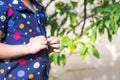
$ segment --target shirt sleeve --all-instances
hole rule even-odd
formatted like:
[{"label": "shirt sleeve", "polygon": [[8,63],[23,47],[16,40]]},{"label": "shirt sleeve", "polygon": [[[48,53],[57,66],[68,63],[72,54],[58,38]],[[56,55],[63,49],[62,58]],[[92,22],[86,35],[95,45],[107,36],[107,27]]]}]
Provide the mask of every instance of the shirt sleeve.
[{"label": "shirt sleeve", "polygon": [[7,24],[7,6],[5,2],[6,1],[1,0],[0,5],[0,30],[4,31]]}]

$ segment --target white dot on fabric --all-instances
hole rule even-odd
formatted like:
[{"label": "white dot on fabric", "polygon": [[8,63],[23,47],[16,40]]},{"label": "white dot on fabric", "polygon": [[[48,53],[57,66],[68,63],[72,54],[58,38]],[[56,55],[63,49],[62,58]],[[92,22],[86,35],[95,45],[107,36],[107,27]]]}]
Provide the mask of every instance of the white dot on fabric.
[{"label": "white dot on fabric", "polygon": [[12,69],[10,68],[12,67],[8,67],[8,70]]},{"label": "white dot on fabric", "polygon": [[28,22],[27,20],[27,24],[30,24],[29,20]]},{"label": "white dot on fabric", "polygon": [[18,0],[13,0],[12,4],[13,3],[14,4],[18,4]]},{"label": "white dot on fabric", "polygon": [[35,68],[39,68],[40,67],[40,63],[38,62],[37,62],[32,66]]},{"label": "white dot on fabric", "polygon": [[1,27],[4,28],[4,26]]},{"label": "white dot on fabric", "polygon": [[27,18],[26,15],[27,14],[21,14],[23,18]]},{"label": "white dot on fabric", "polygon": [[40,24],[40,20],[38,20],[39,25]]},{"label": "white dot on fabric", "polygon": [[39,16],[39,14],[36,15]]},{"label": "white dot on fabric", "polygon": [[39,75],[40,75],[40,72],[36,73]]},{"label": "white dot on fabric", "polygon": [[22,9],[21,5],[19,8]]},{"label": "white dot on fabric", "polygon": [[6,12],[3,13],[6,14]]},{"label": "white dot on fabric", "polygon": [[25,75],[25,71],[21,70],[20,69],[17,73],[18,77],[23,77]]},{"label": "white dot on fabric", "polygon": [[30,70],[30,68],[27,68],[27,70]]},{"label": "white dot on fabric", "polygon": [[3,23],[6,19],[6,18],[3,14],[0,18]]},{"label": "white dot on fabric", "polygon": [[26,44],[26,42],[23,42],[23,44]]},{"label": "white dot on fabric", "polygon": [[16,18],[17,19],[19,19],[18,15]]},{"label": "white dot on fabric", "polygon": [[30,42],[33,38],[32,36],[30,39]]},{"label": "white dot on fabric", "polygon": [[42,65],[42,69],[44,66],[45,65]]},{"label": "white dot on fabric", "polygon": [[26,35],[29,33],[25,32],[25,36]]},{"label": "white dot on fabric", "polygon": [[10,59],[4,59],[5,64],[8,64],[10,61]]},{"label": "white dot on fabric", "polygon": [[32,57],[30,60],[31,61],[33,61]]},{"label": "white dot on fabric", "polygon": [[10,36],[10,34],[7,34],[7,36]]},{"label": "white dot on fabric", "polygon": [[6,80],[6,78],[3,79]]},{"label": "white dot on fabric", "polygon": [[4,2],[2,1],[0,1],[0,5],[4,5]]}]

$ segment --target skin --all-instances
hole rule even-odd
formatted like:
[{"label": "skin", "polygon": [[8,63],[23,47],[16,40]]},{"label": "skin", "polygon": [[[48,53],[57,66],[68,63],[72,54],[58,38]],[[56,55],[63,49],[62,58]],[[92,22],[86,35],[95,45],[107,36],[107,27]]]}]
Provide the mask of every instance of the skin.
[{"label": "skin", "polygon": [[[48,44],[48,51],[49,53],[55,51],[53,52],[57,52],[61,51],[59,49],[60,45],[60,41],[59,38],[55,37],[51,37],[46,39],[44,36],[37,36],[31,39],[30,40],[28,44],[14,45],[10,45],[2,43],[1,44],[1,40],[3,33],[4,32],[0,31],[0,59],[13,58],[22,56],[30,54],[35,54],[39,51],[43,49],[47,48],[46,44],[47,46]],[[30,4],[30,0],[22,0],[23,3],[35,13],[36,11],[33,7],[31,3]]]}]

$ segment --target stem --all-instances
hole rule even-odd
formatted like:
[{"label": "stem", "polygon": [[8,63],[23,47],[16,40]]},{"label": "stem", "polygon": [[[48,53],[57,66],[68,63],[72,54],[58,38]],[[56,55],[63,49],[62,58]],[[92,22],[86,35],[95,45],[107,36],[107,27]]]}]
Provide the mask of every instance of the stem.
[{"label": "stem", "polygon": [[87,15],[87,8],[86,10],[87,6],[87,2],[88,1],[84,0],[84,21],[83,25],[81,29],[81,33],[80,35],[81,37],[83,35],[83,31],[85,27]]}]

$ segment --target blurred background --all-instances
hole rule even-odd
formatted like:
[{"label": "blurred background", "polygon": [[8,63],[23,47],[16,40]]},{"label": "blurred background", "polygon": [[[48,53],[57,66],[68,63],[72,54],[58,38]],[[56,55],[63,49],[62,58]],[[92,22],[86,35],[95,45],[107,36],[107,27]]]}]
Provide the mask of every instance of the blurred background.
[{"label": "blurred background", "polygon": [[50,80],[120,80],[120,57],[120,45],[119,47],[120,42],[119,40],[120,36],[120,32],[119,28],[120,24],[120,1],[118,0],[43,0],[39,2],[45,7],[46,11],[47,19],[48,19],[47,28],[46,26],[48,36],[56,36],[60,38],[61,40],[61,50],[60,54],[56,53],[51,53],[50,57],[51,61],[51,67],[49,77],[50,75]]}]

